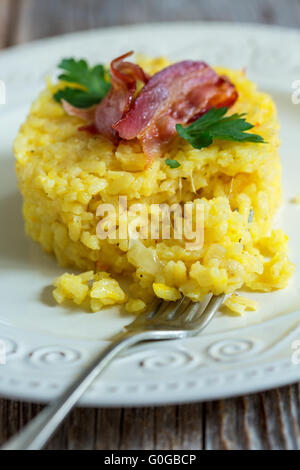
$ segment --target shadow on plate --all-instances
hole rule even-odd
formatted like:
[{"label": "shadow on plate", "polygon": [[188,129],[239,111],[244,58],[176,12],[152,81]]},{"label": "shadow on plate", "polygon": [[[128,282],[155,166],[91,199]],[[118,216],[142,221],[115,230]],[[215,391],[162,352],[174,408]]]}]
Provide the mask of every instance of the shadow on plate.
[{"label": "shadow on plate", "polygon": [[25,233],[24,223],[22,213],[22,198],[17,189],[17,185],[14,166],[14,157],[2,158],[0,154],[0,173],[2,177],[2,183],[0,199],[0,257],[2,269],[31,269],[33,268],[42,271],[57,270],[54,260],[42,250],[40,246],[27,237]]}]

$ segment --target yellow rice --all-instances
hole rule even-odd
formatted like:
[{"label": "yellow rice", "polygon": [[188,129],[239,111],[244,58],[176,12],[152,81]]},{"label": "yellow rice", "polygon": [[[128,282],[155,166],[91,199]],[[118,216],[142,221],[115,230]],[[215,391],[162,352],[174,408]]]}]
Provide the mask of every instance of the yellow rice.
[{"label": "yellow rice", "polygon": [[[247,113],[247,120],[255,125],[254,132],[260,134],[268,143],[264,144],[216,141],[208,147],[198,150],[179,137],[172,142],[164,158],[156,160],[151,167],[144,170],[145,158],[138,141],[121,142],[117,148],[100,136],[92,136],[77,129],[83,123],[79,118],[68,116],[63,109],[53,98],[53,92],[66,84],[48,85],[33,104],[31,110],[16,139],[14,147],[18,180],[24,203],[23,210],[27,234],[40,244],[48,253],[54,253],[59,263],[87,272],[78,276],[66,274],[55,281],[55,297],[59,303],[68,298],[79,304],[89,298],[93,312],[113,303],[125,303],[129,313],[143,310],[154,294],[166,300],[175,300],[184,295],[198,302],[208,293],[232,293],[243,286],[256,291],[268,291],[285,288],[294,268],[288,257],[288,238],[282,230],[272,230],[272,219],[281,200],[281,169],[278,152],[279,142],[279,127],[275,105],[270,96],[260,92],[242,71],[217,68],[218,72],[226,74],[236,86],[240,98],[229,112]],[[132,243],[127,240],[100,240],[95,233],[99,218],[95,213],[100,202],[111,203],[118,207],[118,195],[128,196],[128,204],[179,203],[201,200],[204,206],[204,246],[198,250],[187,250],[183,240],[139,240]],[[141,64],[151,75],[169,64],[164,58],[154,59],[141,59]],[[129,297],[111,276],[121,273],[130,277],[131,283]],[[246,308],[256,308],[233,297],[226,305],[239,314]],[[182,165],[173,170],[166,165],[165,158],[175,159]],[[254,215],[251,224],[248,219],[252,211]]]}]

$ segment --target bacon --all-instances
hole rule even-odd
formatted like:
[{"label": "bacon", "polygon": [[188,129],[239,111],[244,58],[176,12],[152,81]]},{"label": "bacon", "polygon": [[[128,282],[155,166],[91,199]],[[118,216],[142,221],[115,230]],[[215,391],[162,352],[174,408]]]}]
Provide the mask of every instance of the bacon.
[{"label": "bacon", "polygon": [[72,105],[65,100],[62,100],[62,104],[65,110],[69,115],[76,116],[88,122],[88,124],[79,128],[80,131],[86,131],[92,134],[100,134],[117,144],[119,140],[119,136],[117,131],[113,127],[123,116],[125,112],[129,110],[133,97],[136,91],[136,84],[138,80],[144,83],[148,82],[149,78],[144,72],[142,68],[136,64],[129,62],[123,60],[134,53],[131,51],[115,59],[111,63],[111,87],[109,92],[100,103],[99,105],[88,108],[78,108]]},{"label": "bacon", "polygon": [[[123,60],[133,53],[133,51],[131,51],[115,59],[111,63],[111,88],[109,92],[96,108],[95,115],[95,119],[93,129],[96,129],[98,133],[109,139],[114,143],[118,143],[119,139],[119,134],[113,127],[123,116],[129,109],[136,91],[136,84],[138,80],[144,83],[147,83],[149,78],[144,72],[142,68],[136,64],[129,62]],[[91,126],[81,129],[91,131]]]},{"label": "bacon", "polygon": [[225,77],[219,75],[204,62],[188,61],[182,61],[166,68],[154,75],[143,88],[133,103],[131,107],[119,121],[113,126],[121,138],[128,140],[138,138],[148,159],[149,164],[154,157],[161,156],[165,146],[176,134],[176,123],[184,124],[191,122],[213,107],[230,107],[236,100],[238,95],[233,84]]},{"label": "bacon", "polygon": [[96,106],[94,106],[87,108],[78,108],[72,105],[64,99],[61,100],[64,109],[69,115],[78,117],[88,122],[92,122],[95,118],[95,114]]},{"label": "bacon", "polygon": [[[231,107],[236,101],[238,94],[234,86],[227,77],[219,75],[204,62],[196,61],[183,61],[167,67],[150,78],[145,73],[138,65],[124,60],[134,52],[131,51],[111,61],[111,87],[109,92],[98,105],[87,109],[76,108],[63,100],[63,106],[68,113],[88,121],[88,125],[78,128],[93,134],[100,134],[117,144],[120,138],[127,140],[138,138],[148,159],[148,166],[154,158],[163,154],[166,146],[176,134],[176,124],[186,124],[194,121],[213,107]],[[137,81],[141,81],[145,85],[134,100]]]}]

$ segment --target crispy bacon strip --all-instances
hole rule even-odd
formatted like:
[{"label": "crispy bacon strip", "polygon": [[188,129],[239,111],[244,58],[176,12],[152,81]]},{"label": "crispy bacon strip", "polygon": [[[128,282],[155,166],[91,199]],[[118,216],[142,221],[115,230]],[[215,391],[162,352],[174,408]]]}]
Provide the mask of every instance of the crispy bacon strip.
[{"label": "crispy bacon strip", "polygon": [[87,108],[79,108],[72,105],[68,102],[62,98],[61,102],[64,109],[69,115],[78,117],[88,122],[92,122],[95,118],[95,114],[96,106],[94,106]]},{"label": "crispy bacon strip", "polygon": [[62,104],[65,110],[69,115],[76,116],[90,123],[79,128],[78,130],[87,131],[93,134],[100,134],[106,137],[115,143],[120,139],[118,133],[114,130],[113,125],[120,120],[125,112],[129,110],[132,100],[136,90],[136,82],[140,81],[146,84],[149,79],[141,67],[136,64],[129,62],[123,60],[134,53],[131,51],[115,59],[111,63],[111,88],[109,92],[99,105],[88,108],[78,108],[72,105],[65,100],[62,100]]},{"label": "crispy bacon strip", "polygon": [[148,76],[144,73],[143,69],[136,64],[129,62],[123,60],[133,53],[133,51],[131,51],[115,59],[111,63],[111,88],[109,92],[96,108],[93,129],[89,126],[85,129],[90,131],[95,130],[100,134],[106,137],[115,143],[117,143],[119,139],[118,133],[113,127],[123,116],[125,112],[129,110],[132,100],[136,90],[136,84],[138,80],[144,83],[148,83]]},{"label": "crispy bacon strip", "polygon": [[182,61],[166,68],[154,75],[143,88],[127,113],[113,126],[121,138],[128,140],[138,137],[148,158],[148,164],[154,158],[161,155],[164,147],[176,134],[175,125],[188,123],[196,119],[209,109],[215,107],[231,106],[236,101],[238,94],[233,84],[225,77],[220,76],[204,62],[188,61]]}]

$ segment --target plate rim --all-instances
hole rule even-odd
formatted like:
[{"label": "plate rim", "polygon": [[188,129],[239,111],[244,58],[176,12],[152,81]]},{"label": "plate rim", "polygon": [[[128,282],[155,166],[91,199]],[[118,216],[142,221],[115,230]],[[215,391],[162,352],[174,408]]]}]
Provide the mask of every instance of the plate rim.
[{"label": "plate rim", "polygon": [[294,34],[300,37],[300,30],[295,27],[291,27],[280,25],[267,24],[251,22],[217,21],[164,21],[162,22],[154,22],[130,23],[125,25],[107,26],[70,32],[33,40],[27,42],[9,46],[0,50],[0,57],[3,55],[9,54],[15,51],[21,51],[28,48],[54,43],[58,40],[68,39],[72,37],[80,38],[88,35],[92,35],[109,32],[120,32],[125,29],[136,30],[140,29],[163,28],[169,28],[189,26],[194,27],[202,27],[205,29],[213,29],[217,27],[239,29],[247,30],[247,32],[261,31],[265,34],[267,31],[271,34],[275,33]]},{"label": "plate rim", "polygon": [[[89,37],[91,38],[95,35],[119,33],[130,30],[135,31],[167,28],[169,30],[176,28],[199,27],[212,30],[217,28],[240,30],[248,34],[254,34],[259,31],[263,34],[275,35],[280,34],[296,36],[300,42],[300,31],[295,28],[281,26],[267,25],[252,23],[224,22],[190,22],[163,22],[132,24],[121,26],[112,26],[83,31],[69,33],[42,39],[19,45],[10,47],[0,52],[0,63],[10,57],[27,52],[34,47],[36,51],[48,45],[54,46],[60,42]],[[196,390],[187,393],[176,389],[169,395],[167,400],[162,400],[154,393],[147,398],[139,397],[133,402],[128,398],[122,402],[120,395],[108,394],[100,399],[93,398],[93,394],[83,399],[80,404],[84,406],[103,406],[108,407],[123,406],[127,407],[134,406],[149,406],[192,402],[222,398],[260,391],[296,382],[300,379],[300,367],[296,374],[295,369],[289,369],[281,379],[272,382],[272,378],[258,383],[254,381],[240,384],[236,387],[235,391],[227,389],[220,392],[217,388],[209,389],[199,397]],[[50,392],[39,387],[20,390],[20,384],[13,386],[13,380],[10,376],[6,384],[1,375],[2,370],[0,365],[0,395],[13,399],[20,399],[28,401],[46,402],[53,398],[57,393],[54,389]],[[275,364],[271,361],[263,367],[269,367]],[[300,316],[300,311],[291,312]],[[8,105],[8,110],[12,109]]]}]

